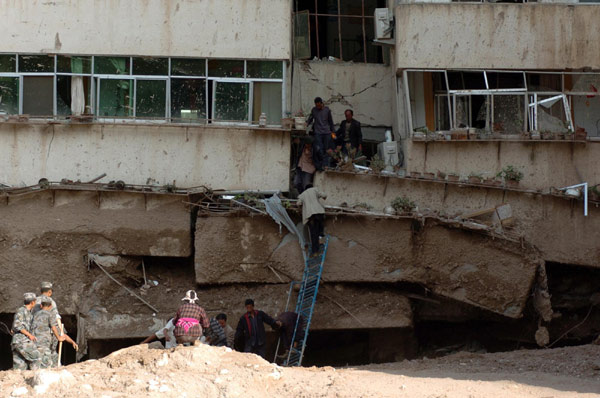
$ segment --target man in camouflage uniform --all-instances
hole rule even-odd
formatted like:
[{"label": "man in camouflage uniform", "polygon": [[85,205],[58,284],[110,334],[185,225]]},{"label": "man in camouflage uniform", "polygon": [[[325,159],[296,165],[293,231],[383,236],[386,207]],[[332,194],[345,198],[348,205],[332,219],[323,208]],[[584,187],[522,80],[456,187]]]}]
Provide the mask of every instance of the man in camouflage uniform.
[{"label": "man in camouflage uniform", "polygon": [[31,332],[32,315],[31,311],[35,304],[36,300],[35,293],[24,293],[24,305],[18,309],[15,314],[12,329],[13,339],[12,337],[11,346],[13,358],[13,369],[21,370],[34,369],[38,369],[41,357],[36,345],[36,338]]},{"label": "man in camouflage uniform", "polygon": [[52,300],[44,295],[41,299],[41,310],[35,313],[31,326],[31,330],[37,340],[37,347],[41,355],[40,368],[45,368],[54,367],[57,360],[56,352],[52,350],[53,341],[53,337],[58,341],[66,341],[72,344],[76,351],[78,349],[77,345],[67,334],[59,335],[57,319],[52,312]]},{"label": "man in camouflage uniform", "polygon": [[[38,296],[36,300],[36,304],[32,311],[34,315],[41,310],[41,301],[43,297],[48,297],[51,301],[51,307],[50,311],[54,318],[60,323],[61,316],[59,315],[56,303],[52,298],[53,292],[53,286],[51,282],[41,282],[40,289],[41,295]],[[52,363],[52,367],[58,367],[58,356],[57,349],[58,341],[53,334],[51,340]]]}]

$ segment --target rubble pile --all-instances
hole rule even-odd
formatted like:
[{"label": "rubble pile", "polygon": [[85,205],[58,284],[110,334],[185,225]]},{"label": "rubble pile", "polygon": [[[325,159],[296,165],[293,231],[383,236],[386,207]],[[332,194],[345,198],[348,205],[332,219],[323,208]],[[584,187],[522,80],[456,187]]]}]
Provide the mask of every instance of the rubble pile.
[{"label": "rubble pile", "polygon": [[154,343],[150,345],[138,345],[115,352],[101,360],[92,360],[58,369],[33,371],[12,371],[0,372],[0,397],[84,398],[89,397],[105,398],[140,397],[221,398],[298,397],[302,398],[323,397],[415,397],[419,398],[446,397],[496,397],[517,396],[540,397],[594,397],[600,389],[600,369],[595,362],[600,355],[600,346],[593,345],[546,350],[518,351],[494,354],[459,353],[436,359],[426,359],[360,367],[351,369],[317,368],[282,368],[255,355],[239,353],[223,347],[217,348],[204,345],[193,347],[182,347],[166,350]]}]

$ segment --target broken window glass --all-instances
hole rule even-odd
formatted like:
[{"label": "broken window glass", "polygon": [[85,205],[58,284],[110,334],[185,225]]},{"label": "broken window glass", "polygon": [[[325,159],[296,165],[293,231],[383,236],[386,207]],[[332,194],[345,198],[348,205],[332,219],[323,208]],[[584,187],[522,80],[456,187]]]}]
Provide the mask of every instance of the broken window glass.
[{"label": "broken window glass", "polygon": [[278,61],[247,61],[247,78],[260,78],[281,79],[283,74],[282,69],[282,62]]},{"label": "broken window glass", "polygon": [[171,74],[175,76],[205,76],[205,67],[206,61],[203,59],[179,58],[171,58]]},{"label": "broken window glass", "polygon": [[191,122],[206,119],[206,81],[203,79],[171,79],[171,117],[175,119],[182,119],[176,122],[182,122],[189,121]]},{"label": "broken window glass", "polygon": [[57,76],[57,93],[57,115],[72,115],[91,114],[90,95],[91,78],[86,76]]},{"label": "broken window glass", "polygon": [[216,82],[214,98],[214,119],[222,121],[248,121],[249,115],[249,83],[240,83]]},{"label": "broken window glass", "polygon": [[91,57],[77,56],[57,56],[57,73],[68,73],[87,74],[91,74]]},{"label": "broken window glass", "polygon": [[26,114],[38,116],[49,116],[53,115],[53,77],[39,76],[23,76],[23,113]]},{"label": "broken window glass", "polygon": [[141,117],[164,118],[166,110],[166,80],[144,80],[138,79],[136,83],[136,117],[140,118]]},{"label": "broken window glass", "polygon": [[294,22],[294,54],[296,59],[309,59],[311,55],[310,32],[310,19],[308,10],[295,13]]},{"label": "broken window glass", "polygon": [[12,54],[0,54],[0,74],[1,72],[8,73],[12,73],[16,72],[16,55]]},{"label": "broken window glass", "polygon": [[168,58],[162,58],[138,57],[133,59],[133,75],[160,75],[164,76],[168,74]]},{"label": "broken window glass", "polygon": [[600,136],[600,96],[596,95],[586,95],[582,96],[572,96],[571,101],[574,117],[574,125],[578,128],[583,128],[587,132],[588,136]]},{"label": "broken window glass", "polygon": [[240,78],[244,76],[244,60],[208,60],[208,72],[209,76],[214,77],[240,77]]},{"label": "broken window glass", "polygon": [[94,74],[109,74],[124,75],[128,75],[130,71],[130,57],[94,57]]},{"label": "broken window glass", "polygon": [[503,134],[521,134],[524,130],[524,105],[525,97],[520,95],[519,96],[511,95],[494,95],[493,100],[493,131]]},{"label": "broken window glass", "polygon": [[133,80],[127,79],[98,79],[99,100],[98,107],[98,115],[114,117],[119,116],[133,116]]},{"label": "broken window glass", "polygon": [[281,125],[282,109],[282,83],[262,82],[255,82],[253,88],[253,113],[252,120],[255,122],[259,120],[261,113],[265,113],[267,117],[267,124],[274,125]]},{"label": "broken window glass", "polygon": [[[317,9],[319,14],[332,14],[337,15],[338,13],[338,0],[318,0],[317,3]],[[356,0],[346,0],[342,2],[356,2]],[[358,0],[359,4],[361,0]]]},{"label": "broken window glass", "polygon": [[0,77],[0,114],[19,114],[19,77]]},{"label": "broken window glass", "polygon": [[19,72],[25,72],[50,73],[54,73],[54,56],[44,55],[19,55]]}]

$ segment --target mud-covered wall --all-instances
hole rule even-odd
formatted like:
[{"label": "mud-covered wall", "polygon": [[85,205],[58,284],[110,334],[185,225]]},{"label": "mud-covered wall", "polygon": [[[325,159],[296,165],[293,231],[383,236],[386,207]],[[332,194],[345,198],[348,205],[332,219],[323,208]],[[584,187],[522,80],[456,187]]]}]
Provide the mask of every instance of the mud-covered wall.
[{"label": "mud-covered wall", "polygon": [[583,142],[521,142],[485,141],[480,142],[462,141],[464,142],[452,141],[429,142],[406,140],[405,162],[407,172],[430,172],[435,174],[439,171],[459,174],[463,179],[472,174],[480,175],[486,178],[494,177],[505,167],[511,165],[524,174],[519,186],[526,189],[547,190],[551,187],[559,188],[585,182],[591,186],[600,183],[600,142],[593,141]]},{"label": "mud-covered wall", "polygon": [[165,256],[186,257],[192,254],[189,211],[181,202],[187,196],[115,192],[73,191],[45,190],[7,198],[0,196],[0,276],[0,312],[13,312],[22,302],[22,294],[27,291],[38,292],[40,282],[46,280],[52,281],[59,296],[57,301],[62,314],[75,314],[81,299],[91,293],[84,288],[90,280],[90,274],[83,257],[88,253],[111,254],[134,256]]},{"label": "mud-covered wall", "polygon": [[335,173],[319,173],[316,178],[316,185],[328,194],[327,203],[331,205],[339,205],[345,202],[350,206],[360,203],[366,203],[372,206],[375,211],[382,211],[397,197],[405,197],[415,202],[420,212],[437,212],[450,216],[464,215],[507,203],[511,205],[514,225],[510,232],[514,235],[521,237],[539,249],[542,258],[547,261],[570,264],[586,265],[596,267],[600,264],[600,253],[598,249],[598,226],[597,219],[600,215],[600,209],[593,205],[589,206],[589,216],[583,217],[583,202],[557,197],[506,191],[501,188],[472,187],[421,180]]},{"label": "mud-covered wall", "polygon": [[[457,229],[450,229],[429,221],[422,225],[417,221],[404,219],[380,220],[367,217],[345,217],[329,218],[325,228],[330,237],[326,261],[323,272],[323,280],[328,282],[385,283],[407,282],[424,286],[435,294],[483,308],[510,317],[519,317],[528,298],[538,264],[520,245]],[[196,227],[195,257],[196,281],[201,284],[256,282],[261,283],[277,283],[302,279],[303,263],[297,240],[290,234],[279,235],[279,227],[268,217],[205,217],[198,219]]]},{"label": "mud-covered wall", "polygon": [[395,75],[392,67],[387,65],[344,62],[338,62],[313,60],[315,61],[295,61],[293,67],[292,104],[291,112],[295,113],[301,110],[308,116],[314,104],[314,98],[320,96],[332,111],[334,123],[338,124],[344,120],[344,110],[353,109],[355,119],[365,126],[377,126],[388,127],[393,125],[394,111],[392,100],[395,94],[394,83]]},{"label": "mud-covered wall", "polygon": [[2,52],[47,53],[107,55],[175,56],[192,57],[269,59],[290,59],[291,2],[287,0],[204,0],[200,1],[178,0],[132,0],[122,1],[88,0],[49,1],[39,0],[4,0],[0,9],[0,37],[4,37]]},{"label": "mud-covered wall", "polygon": [[558,70],[587,68],[600,69],[600,43],[595,29],[589,29],[600,16],[600,6],[593,4],[570,5],[566,4],[497,4],[488,2],[477,4],[454,3],[444,4],[418,3],[399,4],[395,9],[396,67],[400,69],[412,68],[459,69],[509,69]]},{"label": "mud-covered wall", "polygon": [[107,174],[105,180],[122,180],[129,184],[174,184],[180,187],[208,186],[214,189],[271,190],[287,191],[289,186],[290,132],[281,130],[265,129],[213,127],[190,127],[182,126],[94,124],[86,125],[15,123],[0,123],[0,183],[18,186],[36,184],[42,176],[56,182],[65,179],[88,181],[103,173]]}]

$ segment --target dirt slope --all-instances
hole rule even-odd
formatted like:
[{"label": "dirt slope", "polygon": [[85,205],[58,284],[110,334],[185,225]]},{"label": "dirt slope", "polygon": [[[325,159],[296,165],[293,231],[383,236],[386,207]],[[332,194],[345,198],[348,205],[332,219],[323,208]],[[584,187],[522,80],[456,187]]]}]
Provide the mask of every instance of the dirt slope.
[{"label": "dirt slope", "polygon": [[0,373],[0,397],[42,396],[46,398],[123,397],[170,397],[193,398],[242,397],[246,398],[271,397],[415,397],[420,398],[489,397],[600,397],[600,371],[594,368],[594,363],[600,359],[600,346],[586,346],[534,351],[522,351],[494,354],[461,353],[434,360],[429,359],[345,369],[323,368],[284,369],[269,363],[254,355],[234,352],[228,349],[204,346],[167,350],[150,348],[145,345],[120,350],[101,360],[86,362],[51,371],[26,372],[8,371]]}]

